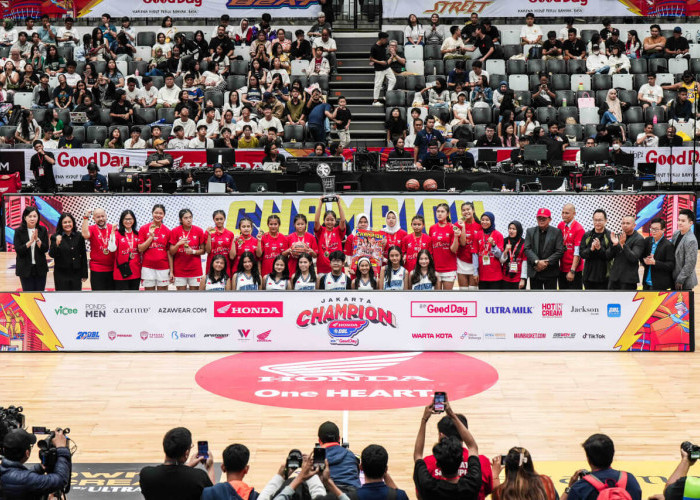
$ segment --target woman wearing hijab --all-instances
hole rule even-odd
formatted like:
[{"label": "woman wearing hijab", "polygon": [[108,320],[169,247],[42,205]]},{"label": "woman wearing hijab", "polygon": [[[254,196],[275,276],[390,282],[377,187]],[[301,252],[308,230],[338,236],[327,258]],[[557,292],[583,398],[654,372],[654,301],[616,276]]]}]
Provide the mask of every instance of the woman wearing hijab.
[{"label": "woman wearing hijab", "polygon": [[606,125],[610,123],[617,124],[622,122],[623,115],[623,111],[626,111],[630,105],[619,100],[617,96],[617,89],[609,89],[607,95],[606,99],[599,111],[601,118],[600,124]]},{"label": "woman wearing hijab", "polygon": [[495,230],[495,217],[493,213],[489,212],[484,212],[480,219],[481,221],[482,232],[477,242],[478,248],[478,257],[479,289],[501,289],[502,276],[501,265],[499,260],[502,254],[501,250],[504,241],[503,237],[499,232]]},{"label": "woman wearing hijab", "polygon": [[386,215],[386,224],[382,230],[386,237],[384,254],[385,260],[387,257],[388,249],[394,246],[402,247],[401,246],[403,239],[407,236],[407,232],[400,227],[399,219],[397,214],[394,210],[389,210]]},{"label": "woman wearing hijab", "polygon": [[517,221],[512,221],[508,227],[508,236],[504,241],[504,249],[501,255],[500,260],[502,267],[502,279],[501,288],[506,289],[525,289],[527,281],[527,258],[525,254],[524,248],[523,229],[521,223]]}]

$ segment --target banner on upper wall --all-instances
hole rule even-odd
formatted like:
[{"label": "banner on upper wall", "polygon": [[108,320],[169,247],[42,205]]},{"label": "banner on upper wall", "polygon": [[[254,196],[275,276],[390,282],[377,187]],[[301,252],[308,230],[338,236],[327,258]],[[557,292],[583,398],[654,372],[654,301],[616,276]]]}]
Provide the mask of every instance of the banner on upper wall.
[{"label": "banner on upper wall", "polygon": [[383,18],[388,19],[406,19],[407,13],[414,13],[420,18],[428,18],[435,13],[447,18],[460,17],[467,18],[473,11],[484,17],[513,17],[524,18],[527,13],[531,12],[540,17],[578,16],[583,17],[598,17],[603,13],[610,16],[687,16],[700,14],[700,4],[693,2],[690,6],[688,0],[526,0],[517,1],[511,0],[383,0]]},{"label": "banner on upper wall", "polygon": [[397,293],[338,291],[295,292],[260,292],[190,293],[170,292],[104,293],[1,293],[0,297],[4,318],[0,319],[0,349],[19,351],[367,351],[693,351],[692,293],[688,292],[566,292],[554,294],[550,292],[401,292]]},{"label": "banner on upper wall", "polygon": [[[619,232],[622,216],[636,213],[636,228],[644,235],[648,234],[649,221],[655,217],[663,217],[667,223],[667,237],[676,230],[677,214],[681,208],[695,209],[695,197],[691,194],[646,193],[642,194],[593,194],[553,193],[549,194],[455,193],[429,193],[378,195],[345,195],[340,198],[350,231],[354,228],[360,213],[370,216],[370,229],[381,230],[385,222],[385,215],[391,209],[397,214],[402,228],[412,233],[411,222],[414,215],[423,215],[427,229],[435,223],[435,208],[442,203],[448,203],[452,221],[461,219],[461,205],[466,201],[473,201],[477,215],[490,210],[495,216],[496,229],[505,234],[509,222],[519,220],[525,228],[536,225],[535,214],[538,208],[545,207],[552,211],[554,224],[558,224],[563,206],[572,202],[577,210],[576,217],[586,228],[590,228],[595,209],[604,208],[608,215],[608,228]],[[167,209],[164,223],[171,228],[178,225],[177,214],[180,209],[187,208],[193,211],[195,225],[205,227],[211,225],[212,212],[223,209],[227,215],[226,227],[235,232],[240,218],[247,217],[253,219],[255,234],[260,229],[267,231],[267,218],[272,214],[278,214],[281,220],[280,229],[283,235],[294,232],[293,221],[296,214],[304,214],[309,222],[309,231],[313,231],[315,211],[320,198],[303,194],[240,195],[179,195],[157,194],[127,195],[101,194],[77,195],[42,195],[8,194],[4,196],[5,210],[5,238],[11,250],[15,229],[21,225],[21,212],[28,206],[36,206],[41,216],[40,222],[53,234],[61,212],[68,212],[77,217],[98,207],[105,209],[110,223],[116,223],[121,212],[126,209],[134,210],[138,226],[151,222],[151,210],[154,204],[163,204]]]}]

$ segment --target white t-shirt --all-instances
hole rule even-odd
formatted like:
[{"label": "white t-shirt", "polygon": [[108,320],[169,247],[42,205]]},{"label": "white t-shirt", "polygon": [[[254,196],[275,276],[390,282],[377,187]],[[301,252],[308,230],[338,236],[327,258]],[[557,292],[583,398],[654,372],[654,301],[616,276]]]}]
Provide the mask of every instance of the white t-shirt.
[{"label": "white t-shirt", "polygon": [[187,149],[189,146],[189,140],[185,138],[181,139],[174,137],[168,142],[167,149],[179,149],[177,150]]},{"label": "white t-shirt", "polygon": [[152,103],[155,99],[157,101],[158,94],[158,90],[153,84],[148,91],[144,86],[140,91],[140,98],[143,98],[146,104]]},{"label": "white t-shirt", "polygon": [[[64,26],[57,29],[57,38],[65,38],[68,36],[72,36],[75,40],[60,42],[57,44],[60,46],[76,46],[77,43],[81,41],[81,36],[75,26],[69,30]],[[78,39],[78,42],[74,41]]]},{"label": "white t-shirt", "polygon": [[636,141],[638,141],[643,140],[642,145],[645,147],[658,147],[659,142],[659,138],[655,136],[650,137],[643,133],[638,134]]},{"label": "white t-shirt", "polygon": [[[477,76],[473,69],[469,73],[469,82],[472,83],[476,83],[477,79]],[[489,79],[489,75],[488,71],[482,69],[480,77],[482,75]]]},{"label": "white t-shirt", "polygon": [[185,137],[193,137],[196,133],[196,125],[193,119],[188,119],[187,122],[183,122],[180,118],[176,118],[173,123],[173,129],[179,125],[183,127]]},{"label": "white t-shirt", "polygon": [[321,37],[317,37],[316,39],[315,37],[312,47],[314,48],[319,46],[324,48],[326,50],[332,49],[337,49],[337,47],[336,43],[334,39],[329,37],[327,41],[325,42],[323,41]]},{"label": "white t-shirt", "polygon": [[207,138],[206,137],[204,141],[200,141],[198,137],[195,137],[190,140],[189,145],[189,149],[206,149],[213,148],[213,141]]},{"label": "white t-shirt", "polygon": [[[460,49],[460,51],[454,52],[454,54],[458,54],[465,45],[460,37],[456,41],[453,36],[449,36],[442,42],[441,50],[456,49],[454,48]],[[452,53],[447,53],[446,56]]]},{"label": "white t-shirt", "polygon": [[408,41],[408,38],[412,38],[415,43],[419,37],[423,37],[425,32],[421,25],[417,25],[413,27],[411,26],[406,26],[404,29],[404,37],[405,41]]},{"label": "white t-shirt", "polygon": [[261,133],[266,133],[269,128],[275,127],[278,133],[283,132],[283,126],[280,120],[273,115],[269,121],[264,118],[260,119],[258,123],[258,128]]},{"label": "white t-shirt", "polygon": [[206,119],[201,119],[197,124],[197,128],[201,125],[205,125],[207,128],[207,137],[208,137],[215,134],[218,135],[219,131],[219,122],[215,119],[210,123],[207,122]]},{"label": "white t-shirt", "polygon": [[142,90],[135,86],[133,92],[129,90],[128,86],[123,90],[125,91],[126,99],[132,103],[138,103],[138,101],[141,97],[141,91]]},{"label": "white t-shirt", "polygon": [[260,133],[259,127],[257,122],[251,119],[252,120],[245,122],[247,121],[240,120],[236,122],[236,132],[242,132],[245,125],[250,125],[251,127],[251,135],[255,135]]},{"label": "white t-shirt", "polygon": [[543,35],[543,33],[540,27],[534,24],[531,26],[526,25],[522,27],[520,35],[521,40],[523,38],[530,43],[534,43],[537,39],[539,37]]},{"label": "white t-shirt", "polygon": [[146,143],[143,139],[139,138],[134,144],[131,137],[124,142],[124,148],[127,149],[145,149],[146,147]]},{"label": "white t-shirt", "polygon": [[650,101],[655,102],[659,101],[659,98],[663,99],[663,90],[660,85],[654,85],[653,87],[647,83],[641,86],[637,94],[640,96],[640,100]]}]

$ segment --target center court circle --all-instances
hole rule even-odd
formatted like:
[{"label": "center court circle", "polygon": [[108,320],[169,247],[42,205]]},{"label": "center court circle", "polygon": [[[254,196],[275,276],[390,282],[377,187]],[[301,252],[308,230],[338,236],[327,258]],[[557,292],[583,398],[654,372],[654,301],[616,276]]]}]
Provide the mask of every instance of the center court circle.
[{"label": "center court circle", "polygon": [[451,352],[357,353],[333,352],[248,353],[231,355],[208,364],[200,369],[195,376],[196,381],[203,389],[230,399],[268,406],[299,409],[328,410],[373,410],[407,408],[425,405],[436,391],[445,391],[452,402],[486,391],[498,381],[498,373],[494,367],[473,357]]}]

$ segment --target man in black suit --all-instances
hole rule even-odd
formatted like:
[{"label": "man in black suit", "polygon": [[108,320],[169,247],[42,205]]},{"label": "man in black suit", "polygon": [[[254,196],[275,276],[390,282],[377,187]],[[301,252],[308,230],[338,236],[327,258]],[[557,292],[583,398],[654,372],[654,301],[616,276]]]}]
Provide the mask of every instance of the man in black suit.
[{"label": "man in black suit", "polygon": [[551,219],[551,211],[545,208],[540,208],[537,212],[537,227],[527,229],[525,240],[525,251],[527,258],[527,272],[530,279],[530,290],[556,290],[559,271],[559,262],[564,253],[563,237],[560,230],[550,225]]},{"label": "man in black suit", "polygon": [[673,278],[673,271],[675,264],[675,250],[673,244],[665,238],[666,221],[661,218],[653,218],[650,224],[650,230],[651,236],[645,239],[644,251],[642,261],[644,266],[643,281],[643,286],[644,290],[667,290],[672,289],[674,285]]},{"label": "man in black suit", "polygon": [[639,279],[638,269],[640,260],[644,251],[644,240],[640,234],[635,230],[635,216],[631,215],[623,216],[622,225],[622,232],[618,234],[611,232],[611,241],[612,245],[608,252],[608,257],[614,259],[610,272],[609,287],[610,290],[636,290]]}]

